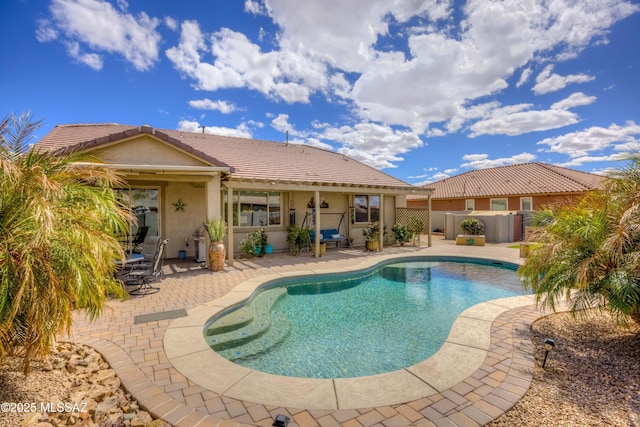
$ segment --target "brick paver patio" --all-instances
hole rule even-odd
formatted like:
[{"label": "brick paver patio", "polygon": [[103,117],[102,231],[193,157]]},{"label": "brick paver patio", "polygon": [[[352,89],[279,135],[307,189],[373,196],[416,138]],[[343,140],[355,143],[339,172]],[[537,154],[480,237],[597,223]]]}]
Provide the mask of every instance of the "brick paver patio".
[{"label": "brick paver patio", "polygon": [[163,337],[173,318],[134,324],[136,316],[182,309],[189,310],[225,295],[235,286],[248,279],[276,273],[294,272],[309,264],[316,270],[347,268],[365,257],[381,257],[400,251],[413,255],[467,255],[518,262],[518,250],[507,248],[502,245],[479,247],[456,246],[435,236],[432,248],[400,247],[387,248],[381,253],[368,253],[358,249],[329,249],[325,257],[274,255],[252,260],[236,260],[235,265],[220,272],[211,272],[192,262],[169,260],[165,263],[166,276],[158,286],[162,289],[158,293],[109,303],[109,310],[93,324],[78,314],[70,340],[94,347],[118,373],[123,385],[138,401],[141,407],[175,426],[194,427],[216,426],[227,427],[251,425],[271,426],[276,414],[284,414],[291,418],[290,426],[354,426],[476,426],[486,424],[511,408],[526,392],[531,382],[535,363],[530,335],[530,324],[542,315],[535,306],[521,307],[504,312],[493,323],[491,329],[491,344],[483,364],[468,378],[443,391],[417,400],[386,406],[353,410],[309,410],[305,408],[287,408],[231,399],[197,385],[178,372],[169,361],[163,346]]}]

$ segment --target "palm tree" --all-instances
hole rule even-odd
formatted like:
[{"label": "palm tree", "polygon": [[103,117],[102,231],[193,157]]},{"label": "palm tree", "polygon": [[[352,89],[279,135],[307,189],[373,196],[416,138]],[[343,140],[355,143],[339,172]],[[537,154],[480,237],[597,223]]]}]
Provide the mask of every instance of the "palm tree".
[{"label": "palm tree", "polygon": [[111,187],[122,184],[119,177],[107,168],[86,166],[87,162],[97,161],[83,154],[68,154],[54,155],[29,148],[27,144],[40,123],[28,113],[18,116],[10,115],[0,123],[0,359],[11,354],[24,356],[24,373],[28,374],[30,358],[46,356],[57,334],[71,331],[73,308],[83,309],[92,320],[101,314],[109,296],[125,298],[126,294],[120,282],[114,278],[115,267],[114,260],[124,258],[123,250],[114,236],[128,227],[129,215],[116,199]]},{"label": "palm tree", "polygon": [[622,324],[630,318],[640,322],[640,157],[635,155],[628,166],[610,174],[602,191],[591,192],[576,204],[549,207],[536,214],[535,223],[542,227],[535,239],[542,244],[535,247],[518,273],[526,285],[530,285],[536,294],[537,302],[552,308],[561,300],[566,298],[574,314],[583,313],[588,309],[595,308],[608,311]]}]

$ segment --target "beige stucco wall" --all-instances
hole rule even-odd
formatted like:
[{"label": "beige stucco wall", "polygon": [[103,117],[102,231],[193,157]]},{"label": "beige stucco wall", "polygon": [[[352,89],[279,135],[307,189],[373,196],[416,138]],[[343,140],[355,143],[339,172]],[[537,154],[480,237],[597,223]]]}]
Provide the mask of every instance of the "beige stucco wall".
[{"label": "beige stucco wall", "polygon": [[[165,235],[169,240],[167,247],[167,257],[172,258],[178,257],[178,250],[186,250],[187,256],[191,257],[195,256],[195,246],[194,242],[191,238],[197,228],[203,224],[206,219],[205,212],[205,188],[203,183],[198,184],[178,182],[169,182],[165,188],[165,202],[164,229]],[[187,205],[183,211],[177,211],[173,205],[179,198]],[[186,238],[188,246],[184,243]]]},{"label": "beige stucco wall", "polygon": [[175,147],[148,135],[144,135],[133,139],[123,141],[101,149],[99,153],[101,159],[108,163],[113,163],[143,165],[165,165],[188,166],[202,166],[206,164],[200,160],[186,153],[179,150]]}]

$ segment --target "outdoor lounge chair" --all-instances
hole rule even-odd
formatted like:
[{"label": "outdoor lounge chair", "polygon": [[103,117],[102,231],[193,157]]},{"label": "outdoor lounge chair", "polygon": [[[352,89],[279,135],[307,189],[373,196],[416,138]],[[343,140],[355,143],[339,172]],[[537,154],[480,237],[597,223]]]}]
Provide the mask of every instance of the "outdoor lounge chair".
[{"label": "outdoor lounge chair", "polygon": [[139,253],[144,256],[143,263],[152,263],[158,246],[162,240],[160,236],[147,236],[142,243],[140,243],[138,247],[139,249]]},{"label": "outdoor lounge chair", "polygon": [[159,241],[154,255],[153,262],[139,269],[133,269],[125,275],[124,280],[125,285],[132,286],[137,286],[136,288],[127,292],[131,295],[145,295],[158,292],[160,289],[151,285],[151,282],[157,281],[162,275],[165,248],[168,240],[164,239]]},{"label": "outdoor lounge chair", "polygon": [[150,227],[146,226],[141,226],[143,227],[139,227],[137,232],[135,236],[133,236],[132,241],[133,252],[139,252],[139,245],[143,243],[145,239]]}]

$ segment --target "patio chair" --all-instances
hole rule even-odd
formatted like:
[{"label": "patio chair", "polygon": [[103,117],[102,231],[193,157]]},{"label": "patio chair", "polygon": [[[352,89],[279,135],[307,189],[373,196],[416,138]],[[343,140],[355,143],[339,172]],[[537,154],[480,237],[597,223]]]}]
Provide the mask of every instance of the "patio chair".
[{"label": "patio chair", "polygon": [[142,226],[140,227],[139,227],[135,236],[133,236],[132,241],[133,252],[139,252],[140,250],[139,246],[143,243],[150,228],[150,227],[146,226]]},{"label": "patio chair", "polygon": [[144,241],[139,244],[139,253],[144,256],[143,263],[152,263],[158,246],[162,240],[160,236],[147,236]]},{"label": "patio chair", "polygon": [[162,276],[162,272],[165,248],[168,240],[164,239],[159,241],[154,255],[153,262],[144,268],[131,270],[125,277],[124,280],[125,285],[137,286],[134,290],[128,291],[130,295],[145,295],[158,292],[160,289],[151,285],[151,283],[156,281]]}]

